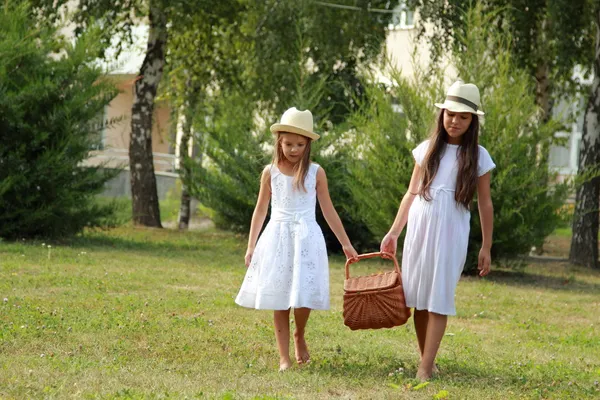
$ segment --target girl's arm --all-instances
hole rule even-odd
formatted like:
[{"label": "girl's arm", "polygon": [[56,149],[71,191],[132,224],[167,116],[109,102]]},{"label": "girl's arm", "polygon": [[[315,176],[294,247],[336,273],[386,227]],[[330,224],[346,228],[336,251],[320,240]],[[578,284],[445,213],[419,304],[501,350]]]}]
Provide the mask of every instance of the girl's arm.
[{"label": "girl's arm", "polygon": [[343,251],[348,259],[359,257],[358,254],[351,244],[343,226],[341,220],[332,203],[328,189],[327,177],[323,168],[319,168],[317,172],[317,184],[316,188],[317,196],[323,215],[330,228],[332,230],[343,247]]},{"label": "girl's arm", "polygon": [[266,166],[261,175],[261,180],[258,198],[252,217],[247,250],[245,257],[245,264],[247,268],[250,264],[257,240],[267,214],[271,194],[270,177],[270,168]]},{"label": "girl's arm", "polygon": [[397,241],[408,219],[408,213],[418,191],[421,172],[419,165],[415,163],[408,190],[401,201],[400,206],[393,224],[389,231],[381,242],[380,251],[395,254],[397,247]]},{"label": "girl's arm", "polygon": [[478,259],[478,268],[480,271],[479,275],[484,276],[489,273],[491,264],[491,253],[493,226],[493,205],[491,197],[490,183],[491,179],[491,173],[489,172],[478,178],[477,188],[478,200],[478,205],[483,239],[481,248]]}]

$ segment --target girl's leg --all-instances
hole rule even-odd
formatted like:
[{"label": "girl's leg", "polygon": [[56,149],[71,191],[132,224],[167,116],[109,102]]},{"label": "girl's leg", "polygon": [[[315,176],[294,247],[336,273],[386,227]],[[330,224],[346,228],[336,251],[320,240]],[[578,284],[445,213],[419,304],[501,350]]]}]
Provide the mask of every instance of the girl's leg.
[{"label": "girl's leg", "polygon": [[294,315],[296,328],[294,332],[295,354],[297,363],[300,364],[308,363],[310,361],[310,357],[305,339],[305,329],[311,310],[310,308],[298,308],[294,310]]},{"label": "girl's leg", "polygon": [[420,310],[414,309],[413,317],[420,353],[420,357],[422,358],[424,353],[428,322],[429,316],[429,312],[426,310]]},{"label": "girl's leg", "polygon": [[[426,339],[428,322],[429,318],[429,311],[425,310],[418,310],[414,309],[413,316],[416,333],[418,341],[419,348],[420,354],[420,361],[422,360],[425,347],[425,343]],[[434,364],[433,370],[434,374],[438,372],[437,366]]]},{"label": "girl's leg", "polygon": [[280,358],[280,371],[284,371],[292,366],[289,354],[289,348],[290,332],[289,321],[290,309],[286,310],[275,310],[274,313],[275,334]]},{"label": "girl's leg", "polygon": [[447,323],[447,316],[431,312],[429,312],[429,318],[427,326],[427,331],[424,349],[420,365],[417,374],[417,378],[423,380],[430,379],[434,368],[435,359],[442,339],[444,335]]}]

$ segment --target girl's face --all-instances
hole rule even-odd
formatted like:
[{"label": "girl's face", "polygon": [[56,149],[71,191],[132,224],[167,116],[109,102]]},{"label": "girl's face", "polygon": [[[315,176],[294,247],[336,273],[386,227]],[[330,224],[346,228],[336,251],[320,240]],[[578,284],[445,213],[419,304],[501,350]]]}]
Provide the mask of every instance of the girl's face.
[{"label": "girl's face", "polygon": [[472,120],[472,114],[468,112],[453,112],[448,110],[444,110],[443,126],[449,136],[449,142],[452,144],[459,144],[461,140],[461,136],[466,132],[470,125]]},{"label": "girl's face", "polygon": [[284,156],[288,161],[292,163],[296,163],[300,161],[306,149],[308,141],[308,138],[297,134],[291,133],[284,133],[280,133],[281,137],[281,141],[280,141]]}]

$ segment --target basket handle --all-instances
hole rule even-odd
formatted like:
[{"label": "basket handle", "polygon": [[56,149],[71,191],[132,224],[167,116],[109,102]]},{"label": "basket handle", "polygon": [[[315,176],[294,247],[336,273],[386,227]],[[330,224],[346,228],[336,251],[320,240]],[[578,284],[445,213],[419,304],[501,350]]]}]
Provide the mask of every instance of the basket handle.
[{"label": "basket handle", "polygon": [[392,260],[394,263],[394,270],[400,275],[400,268],[398,262],[396,258],[393,254],[385,252],[375,252],[371,253],[367,253],[359,255],[355,258],[347,259],[345,266],[345,279],[350,279],[350,272],[349,268],[351,264],[355,263],[361,260],[372,258],[379,257]]}]

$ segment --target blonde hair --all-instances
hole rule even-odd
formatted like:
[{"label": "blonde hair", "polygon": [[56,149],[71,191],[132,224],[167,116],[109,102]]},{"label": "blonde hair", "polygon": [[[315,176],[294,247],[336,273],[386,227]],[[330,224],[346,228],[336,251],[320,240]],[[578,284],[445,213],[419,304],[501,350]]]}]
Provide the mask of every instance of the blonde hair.
[{"label": "blonde hair", "polygon": [[[307,143],[302,157],[300,161],[294,165],[293,169],[294,173],[293,186],[296,189],[303,189],[306,193],[304,182],[311,163],[310,159],[311,145],[312,140],[306,136]],[[282,143],[282,135],[290,132],[279,132],[276,134],[275,147],[272,163],[279,167],[279,164],[285,160],[285,156],[283,152]]]}]

